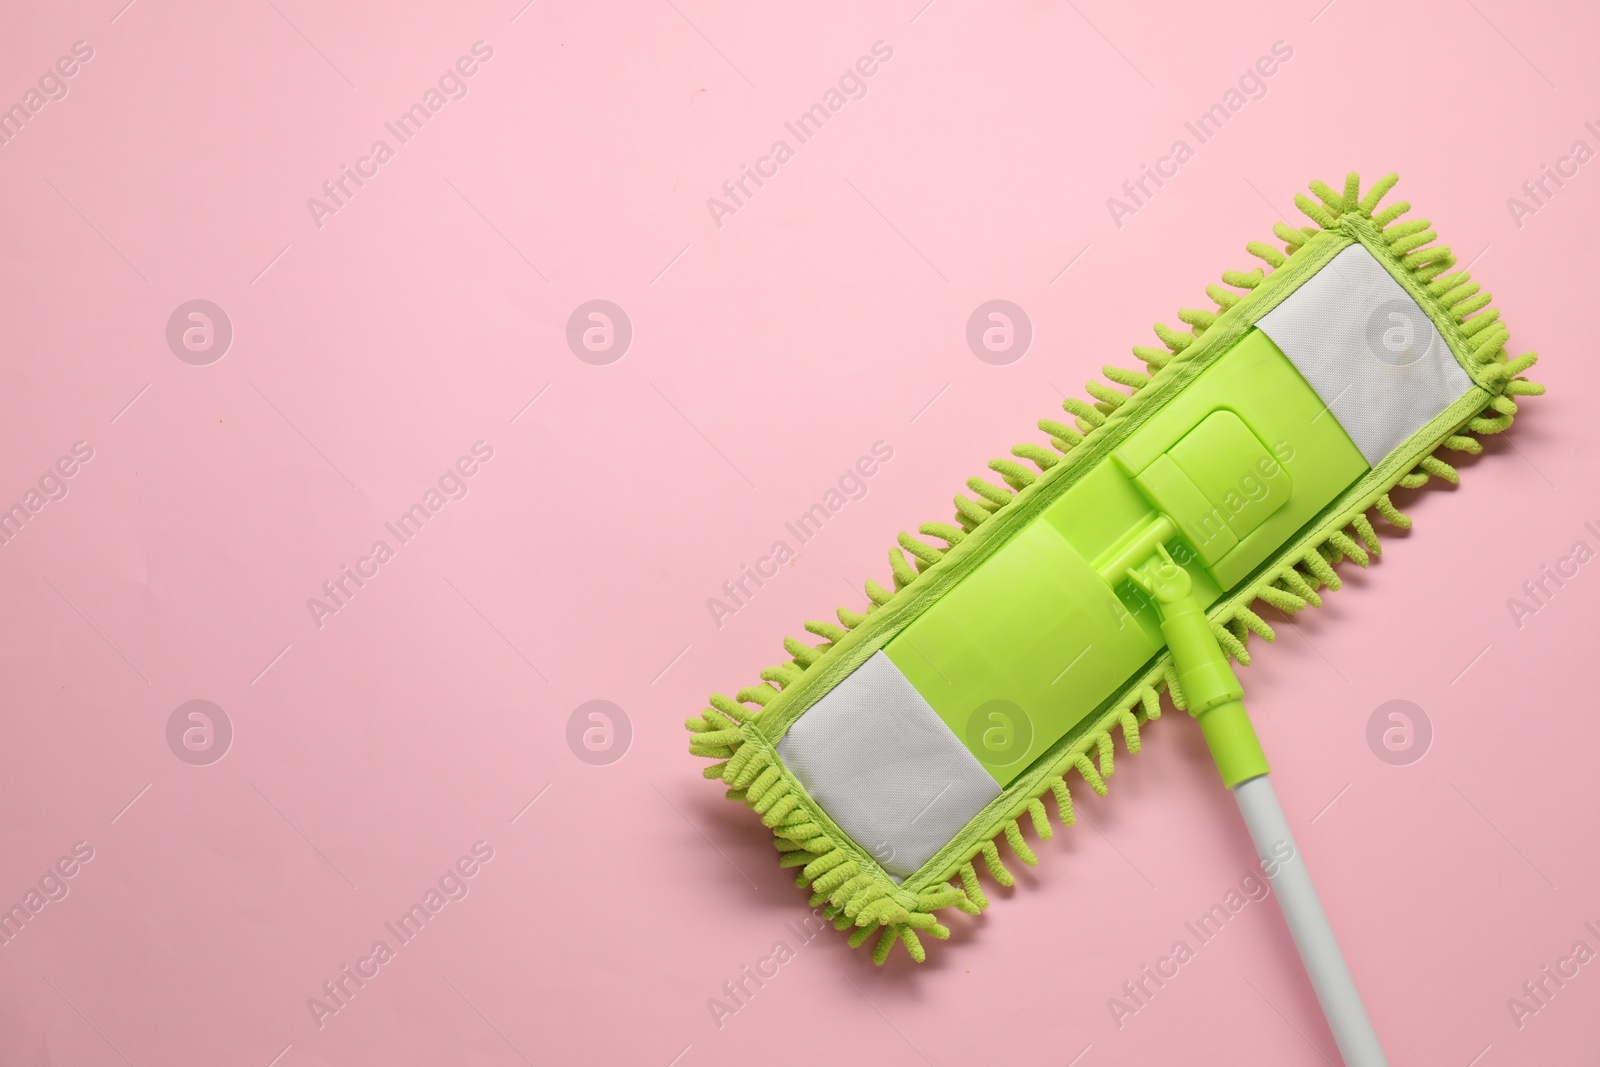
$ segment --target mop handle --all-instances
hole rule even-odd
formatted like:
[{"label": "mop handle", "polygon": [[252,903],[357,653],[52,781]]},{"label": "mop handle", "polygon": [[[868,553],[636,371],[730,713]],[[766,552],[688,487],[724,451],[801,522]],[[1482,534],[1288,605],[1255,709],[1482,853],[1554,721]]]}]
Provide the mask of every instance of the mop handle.
[{"label": "mop handle", "polygon": [[1198,720],[1223,782],[1233,793],[1336,1042],[1347,1067],[1387,1067],[1387,1061],[1313,885],[1305,863],[1270,782],[1268,765],[1242,701],[1243,691],[1200,605],[1192,595],[1192,580],[1161,546],[1144,573],[1130,568],[1127,575],[1155,600],[1189,713]]},{"label": "mop handle", "polygon": [[1266,773],[1235,785],[1231,788],[1324,1014],[1347,1067],[1387,1067],[1387,1061],[1350,972],[1312,882],[1311,876]]}]

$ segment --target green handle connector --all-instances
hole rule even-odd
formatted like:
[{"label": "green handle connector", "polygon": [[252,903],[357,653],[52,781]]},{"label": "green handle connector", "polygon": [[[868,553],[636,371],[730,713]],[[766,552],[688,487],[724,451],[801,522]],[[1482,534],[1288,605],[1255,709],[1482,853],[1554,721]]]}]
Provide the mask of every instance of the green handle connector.
[{"label": "green handle connector", "polygon": [[1162,619],[1161,628],[1176,666],[1189,713],[1197,719],[1225,786],[1230,789],[1242,782],[1270,773],[1269,766],[1242,701],[1243,690],[1218,642],[1202,607],[1193,597],[1191,576],[1173,560],[1164,546],[1158,545],[1159,557],[1151,557],[1146,566],[1154,565],[1147,575],[1130,568],[1127,575],[1155,600]]}]

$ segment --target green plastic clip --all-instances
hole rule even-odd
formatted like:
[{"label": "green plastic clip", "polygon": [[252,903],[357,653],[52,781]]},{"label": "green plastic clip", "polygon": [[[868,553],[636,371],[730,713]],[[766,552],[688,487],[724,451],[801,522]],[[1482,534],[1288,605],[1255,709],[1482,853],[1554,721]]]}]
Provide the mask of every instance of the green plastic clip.
[{"label": "green plastic clip", "polygon": [[1243,690],[1193,593],[1193,583],[1189,573],[1175,562],[1164,545],[1158,545],[1144,572],[1130,567],[1126,575],[1155,601],[1162,619],[1161,628],[1176,666],[1189,713],[1197,719],[1225,786],[1230,789],[1242,782],[1269,773],[1269,767],[1242,701]]}]

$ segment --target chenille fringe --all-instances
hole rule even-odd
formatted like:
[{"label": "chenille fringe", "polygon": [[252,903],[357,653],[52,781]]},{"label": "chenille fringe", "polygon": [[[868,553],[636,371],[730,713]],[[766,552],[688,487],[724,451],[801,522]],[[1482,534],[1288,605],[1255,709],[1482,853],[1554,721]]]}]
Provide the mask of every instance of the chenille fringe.
[{"label": "chenille fringe", "polygon": [[716,693],[700,716],[688,720],[691,754],[717,761],[703,773],[728,785],[727,796],[752,808],[773,832],[782,867],[799,867],[796,882],[856,947],[877,935],[872,959],[881,965],[898,942],[919,963],[926,957],[922,936],[945,940],[950,930],[935,915],[947,907],[973,915],[988,907],[979,870],[1004,887],[1015,884],[998,846],[1029,867],[1038,861],[1023,835],[1023,819],[1044,842],[1054,833],[1043,798],[1052,795],[1061,824],[1074,824],[1069,775],[1103,796],[1114,769],[1114,732],[1120,730],[1128,753],[1140,751],[1140,725],[1160,717],[1163,690],[1180,710],[1186,705],[1167,656],[1135,683],[1071,747],[1057,756],[1036,787],[987,824],[970,853],[950,861],[943,851],[930,862],[944,865],[928,885],[915,890],[902,889],[866,852],[830,823],[754,727],[764,709],[817,665],[826,663],[836,644],[940,564],[944,554],[1007,507],[1022,490],[1105,433],[1125,404],[1183,364],[1185,350],[1232,311],[1247,305],[1266,278],[1292,261],[1318,233],[1364,226],[1382,235],[1391,265],[1398,265],[1455,325],[1467,344],[1471,377],[1491,395],[1484,408],[1411,467],[1345,515],[1333,517],[1310,548],[1258,577],[1244,596],[1231,598],[1211,620],[1220,644],[1238,663],[1249,664],[1249,634],[1275,640],[1274,630],[1252,607],[1257,600],[1289,614],[1322,604],[1321,591],[1341,588],[1336,566],[1347,559],[1364,568],[1381,549],[1380,528],[1407,529],[1412,522],[1389,497],[1394,488],[1416,489],[1435,479],[1454,484],[1460,475],[1442,453],[1479,454],[1482,437],[1507,431],[1518,411],[1517,398],[1543,394],[1543,386],[1524,377],[1538,357],[1532,352],[1511,359],[1504,347],[1510,336],[1488,294],[1463,271],[1451,271],[1457,260],[1425,219],[1405,219],[1410,203],[1379,204],[1399,179],[1390,173],[1364,193],[1353,171],[1340,192],[1318,181],[1294,201],[1313,224],[1296,229],[1280,221],[1273,230],[1282,247],[1256,241],[1245,248],[1263,264],[1249,271],[1227,271],[1205,290],[1216,310],[1182,309],[1176,315],[1186,329],[1155,325],[1159,346],[1134,346],[1144,370],[1105,367],[1106,382],[1088,382],[1089,401],[1070,398],[1061,405],[1069,420],[1045,419],[1037,423],[1049,444],[1021,443],[987,465],[1000,481],[974,476],[954,499],[954,522],[931,522],[899,535],[889,554],[892,590],[868,578],[866,613],[838,608],[837,622],[807,621],[804,629],[821,642],[783,639],[789,659],[760,672],[760,683],[739,690],[732,699]]}]

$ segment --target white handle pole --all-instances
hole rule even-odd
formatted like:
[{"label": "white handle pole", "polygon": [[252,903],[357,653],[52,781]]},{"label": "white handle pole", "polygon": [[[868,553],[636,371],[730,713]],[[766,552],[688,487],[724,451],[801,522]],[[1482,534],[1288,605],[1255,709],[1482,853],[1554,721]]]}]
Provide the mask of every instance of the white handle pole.
[{"label": "white handle pole", "polygon": [[1268,877],[1346,1067],[1387,1067],[1387,1061],[1314,887],[1307,868],[1267,774],[1238,783],[1232,790]]}]

